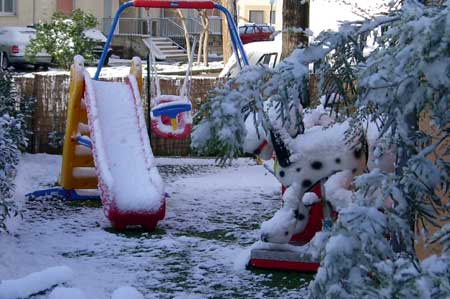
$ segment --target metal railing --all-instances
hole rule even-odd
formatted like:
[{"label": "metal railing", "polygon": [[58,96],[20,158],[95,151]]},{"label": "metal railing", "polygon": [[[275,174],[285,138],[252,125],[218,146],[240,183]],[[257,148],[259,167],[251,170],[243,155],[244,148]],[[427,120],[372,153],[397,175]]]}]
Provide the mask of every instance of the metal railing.
[{"label": "metal railing", "polygon": [[[151,35],[154,36],[180,37],[184,36],[184,32],[180,18],[166,17],[164,18],[152,18]],[[124,35],[149,35],[148,18],[120,18],[115,34]],[[209,17],[209,32],[213,35],[222,35],[222,21],[220,17],[216,17]],[[202,27],[199,20],[195,18],[186,18],[185,21],[189,34],[200,34],[202,30]],[[107,34],[111,25],[113,18],[103,18],[102,23],[102,31]]]}]

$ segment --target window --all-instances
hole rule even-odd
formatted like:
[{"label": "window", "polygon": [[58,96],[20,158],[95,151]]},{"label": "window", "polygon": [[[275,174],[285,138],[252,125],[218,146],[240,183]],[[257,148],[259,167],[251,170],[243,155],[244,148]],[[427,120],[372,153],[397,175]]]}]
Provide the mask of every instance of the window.
[{"label": "window", "polygon": [[63,14],[68,16],[71,15],[72,12],[74,7],[73,6],[73,0],[57,0],[56,3],[56,11]]},{"label": "window", "polygon": [[258,10],[250,10],[249,13],[249,21],[252,23],[260,24],[264,23],[264,11]]},{"label": "window", "polygon": [[15,15],[16,0],[0,0],[0,15],[4,15],[2,16],[9,15]]},{"label": "window", "polygon": [[270,22],[271,24],[275,24],[276,22],[276,11],[273,11],[272,9],[271,13]]},{"label": "window", "polygon": [[255,33],[255,28],[252,26],[248,27],[247,26],[245,33],[246,34],[251,34]]},{"label": "window", "polygon": [[265,54],[259,58],[257,64],[261,64],[266,65],[269,67],[275,67],[276,65],[277,60],[278,56],[278,53],[274,52],[275,53],[269,53]]}]

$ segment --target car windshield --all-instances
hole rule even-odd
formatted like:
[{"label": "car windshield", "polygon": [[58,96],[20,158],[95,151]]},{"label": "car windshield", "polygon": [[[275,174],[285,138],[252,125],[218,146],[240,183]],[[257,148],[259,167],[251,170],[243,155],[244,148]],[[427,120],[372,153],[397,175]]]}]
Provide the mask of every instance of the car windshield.
[{"label": "car windshield", "polygon": [[266,26],[262,27],[261,26],[262,31],[267,33],[272,32],[271,28]]},{"label": "car windshield", "polygon": [[249,34],[254,33],[255,33],[255,29],[252,25],[252,27],[247,27],[246,33],[248,34],[251,33]]}]

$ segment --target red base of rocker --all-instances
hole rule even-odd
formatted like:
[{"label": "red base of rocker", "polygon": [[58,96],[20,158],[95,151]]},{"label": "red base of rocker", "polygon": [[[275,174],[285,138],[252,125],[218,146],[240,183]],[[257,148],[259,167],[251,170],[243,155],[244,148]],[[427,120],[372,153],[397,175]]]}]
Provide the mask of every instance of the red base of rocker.
[{"label": "red base of rocker", "polygon": [[164,219],[165,215],[165,211],[166,203],[164,198],[163,203],[158,211],[154,213],[146,212],[123,212],[119,210],[113,205],[108,212],[107,216],[111,223],[113,228],[117,230],[123,230],[127,228],[127,226],[141,226],[144,230],[149,231],[153,231],[156,227],[158,221]]},{"label": "red base of rocker", "polygon": [[[251,267],[274,270],[285,270],[309,273],[316,273],[320,265],[319,262],[309,261],[307,257],[298,256],[294,253],[289,253],[281,251],[269,250],[254,250],[252,254],[249,264]],[[322,230],[323,210],[323,200],[311,206],[309,214],[309,220],[304,230],[300,233],[293,236],[289,243],[298,246],[304,245],[312,239],[316,233]],[[320,199],[322,196],[320,182],[319,182],[311,188],[308,192],[314,192]],[[286,189],[282,186],[282,195]]]},{"label": "red base of rocker", "polygon": [[[321,201],[312,205],[311,206],[309,214],[309,220],[304,230],[300,233],[293,236],[290,241],[290,244],[295,245],[303,245],[309,242],[314,236],[318,232],[322,230],[323,210],[323,201]],[[308,192],[312,192],[316,194],[318,198],[322,198],[320,182],[319,182]]]},{"label": "red base of rocker", "polygon": [[279,270],[294,271],[308,273],[316,273],[320,265],[319,263],[313,262],[288,261],[273,260],[266,259],[250,259],[250,266],[256,268],[272,270]]}]

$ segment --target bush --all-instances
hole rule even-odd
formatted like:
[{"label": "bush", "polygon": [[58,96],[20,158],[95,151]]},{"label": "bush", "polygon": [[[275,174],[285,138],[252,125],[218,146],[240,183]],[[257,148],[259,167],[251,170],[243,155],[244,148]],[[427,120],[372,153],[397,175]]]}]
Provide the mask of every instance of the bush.
[{"label": "bush", "polygon": [[21,99],[17,97],[11,75],[6,72],[0,72],[0,166],[0,231],[7,231],[5,221],[8,217],[18,214],[18,209],[12,199],[14,188],[14,180],[16,173],[21,151],[26,150],[28,138],[30,131],[28,127],[34,108],[34,98]]},{"label": "bush", "polygon": [[59,13],[54,13],[49,23],[39,23],[36,28],[37,32],[36,38],[30,43],[26,50],[26,55],[32,62],[38,53],[44,49],[52,56],[52,60],[59,66],[68,69],[73,61],[73,57],[78,54],[83,56],[87,62],[92,61],[93,57],[92,52],[95,45],[93,40],[88,38],[83,35],[83,30],[95,27],[97,23],[95,16],[77,9],[73,11],[71,16],[66,16]]}]

